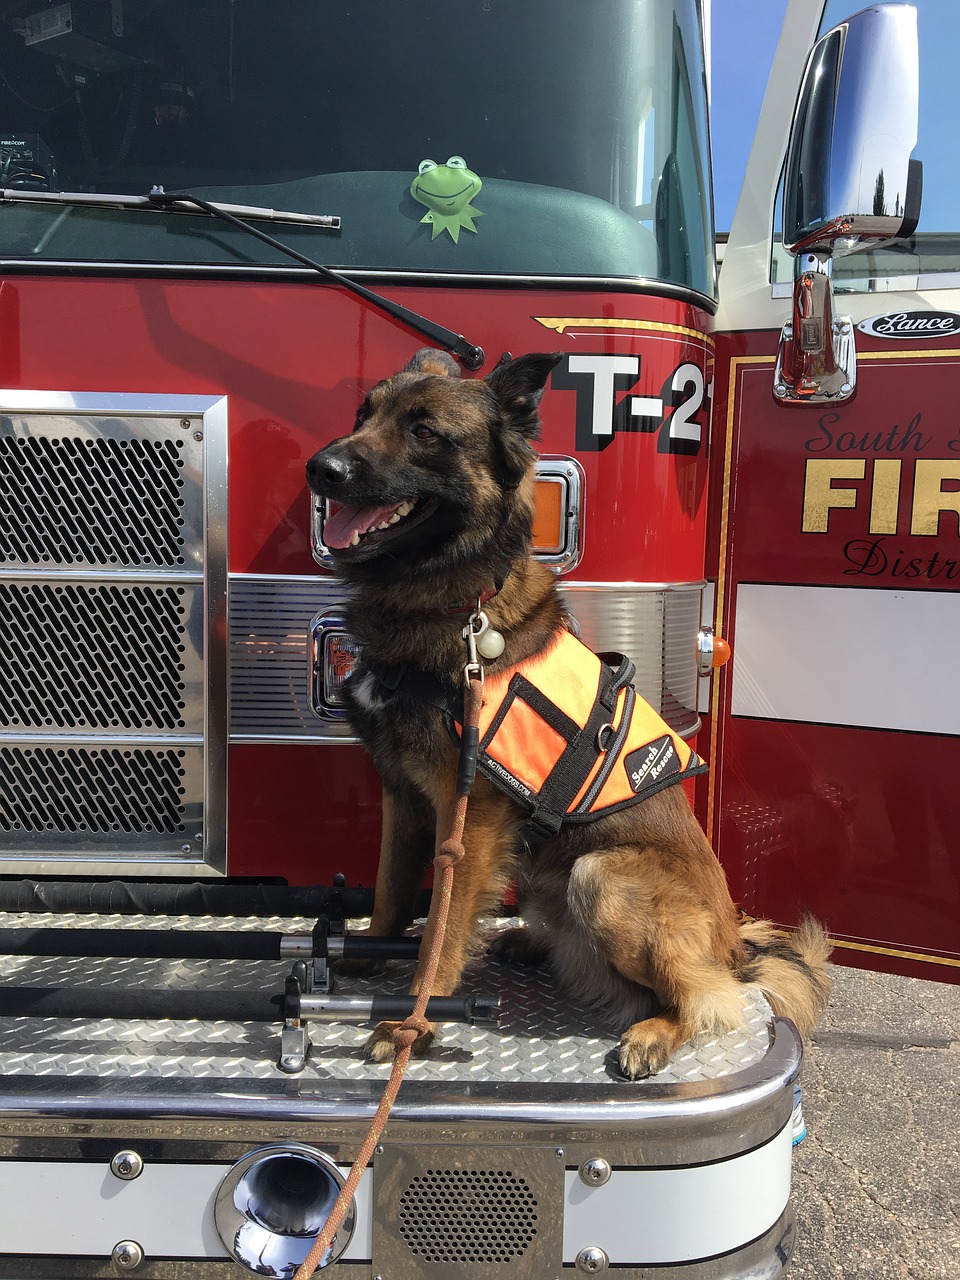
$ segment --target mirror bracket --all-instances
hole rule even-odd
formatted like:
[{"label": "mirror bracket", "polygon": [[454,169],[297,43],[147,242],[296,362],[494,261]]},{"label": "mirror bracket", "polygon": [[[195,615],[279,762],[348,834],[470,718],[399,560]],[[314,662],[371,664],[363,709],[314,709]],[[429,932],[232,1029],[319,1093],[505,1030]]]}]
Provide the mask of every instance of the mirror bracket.
[{"label": "mirror bracket", "polygon": [[849,316],[835,316],[833,312],[832,267],[829,252],[799,253],[795,259],[795,275],[792,314],[781,332],[773,387],[775,399],[782,403],[841,403],[852,398],[856,390],[856,355],[853,324]]}]

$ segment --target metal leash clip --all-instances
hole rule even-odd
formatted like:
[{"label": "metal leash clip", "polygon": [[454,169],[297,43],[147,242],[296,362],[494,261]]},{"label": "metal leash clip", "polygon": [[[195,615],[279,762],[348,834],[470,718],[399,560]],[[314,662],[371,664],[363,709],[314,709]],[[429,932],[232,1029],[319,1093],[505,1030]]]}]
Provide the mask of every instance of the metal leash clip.
[{"label": "metal leash clip", "polygon": [[477,655],[492,662],[500,657],[505,650],[505,641],[503,635],[492,627],[487,616],[482,610],[479,598],[477,608],[471,616],[468,625],[463,634],[467,643],[470,661],[477,662]]},{"label": "metal leash clip", "polygon": [[481,608],[478,600],[477,608],[470,616],[467,626],[463,629],[462,634],[467,650],[467,662],[464,668],[464,680],[466,686],[473,680],[479,681],[482,686],[484,679],[484,673],[483,666],[479,659],[477,641],[489,628],[489,620]]}]

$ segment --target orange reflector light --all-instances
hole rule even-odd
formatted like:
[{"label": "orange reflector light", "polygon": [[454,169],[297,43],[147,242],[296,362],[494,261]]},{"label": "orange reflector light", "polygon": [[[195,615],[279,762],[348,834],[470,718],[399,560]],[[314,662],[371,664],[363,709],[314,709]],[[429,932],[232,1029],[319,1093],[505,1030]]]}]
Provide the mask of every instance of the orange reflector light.
[{"label": "orange reflector light", "polygon": [[535,553],[558,554],[566,548],[566,529],[567,485],[562,477],[549,475],[536,477],[534,492],[533,548]]},{"label": "orange reflector light", "polygon": [[730,645],[726,640],[719,636],[714,636],[712,658],[711,664],[714,669],[718,668],[724,665],[729,659],[731,655],[731,649]]}]

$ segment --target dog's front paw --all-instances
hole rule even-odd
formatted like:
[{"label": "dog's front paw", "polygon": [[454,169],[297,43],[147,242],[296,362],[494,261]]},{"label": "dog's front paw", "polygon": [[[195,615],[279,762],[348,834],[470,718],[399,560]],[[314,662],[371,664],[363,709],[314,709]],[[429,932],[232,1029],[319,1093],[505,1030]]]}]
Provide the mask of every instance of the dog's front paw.
[{"label": "dog's front paw", "polygon": [[627,1078],[633,1080],[644,1079],[661,1071],[667,1066],[675,1046],[675,1037],[664,1033],[657,1025],[658,1019],[650,1019],[649,1022],[636,1023],[623,1034],[618,1045],[617,1054],[620,1071]]},{"label": "dog's front paw", "polygon": [[495,937],[490,944],[489,951],[495,960],[505,963],[536,967],[544,963],[548,957],[548,950],[542,941],[527,928],[520,927],[506,930]]},{"label": "dog's front paw", "polygon": [[[402,1024],[398,1021],[385,1021],[379,1023],[370,1036],[364,1046],[364,1054],[369,1060],[379,1063],[389,1062],[396,1056],[397,1048],[393,1032]],[[435,1036],[434,1027],[428,1025],[428,1029],[413,1043],[412,1056],[425,1056],[429,1051]]]}]

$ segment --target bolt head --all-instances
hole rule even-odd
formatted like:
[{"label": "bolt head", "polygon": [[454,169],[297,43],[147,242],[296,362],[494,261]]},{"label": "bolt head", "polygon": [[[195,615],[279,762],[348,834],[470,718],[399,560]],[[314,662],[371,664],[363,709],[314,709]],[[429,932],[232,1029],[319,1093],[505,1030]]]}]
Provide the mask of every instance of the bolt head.
[{"label": "bolt head", "polygon": [[597,1246],[588,1246],[580,1251],[576,1258],[575,1265],[578,1271],[588,1274],[596,1274],[605,1270],[609,1264],[609,1259],[604,1250]]},{"label": "bolt head", "polygon": [[112,1159],[110,1165],[111,1172],[117,1177],[123,1180],[133,1180],[140,1175],[144,1167],[142,1157],[135,1151],[127,1149],[116,1153]]},{"label": "bolt head", "polygon": [[585,1161],[580,1167],[578,1173],[581,1181],[588,1186],[598,1186],[603,1185],[611,1178],[611,1168],[608,1162],[598,1157]]},{"label": "bolt head", "polygon": [[131,1271],[140,1266],[144,1259],[144,1252],[142,1248],[136,1241],[126,1240],[118,1243],[114,1248],[111,1256],[114,1264],[125,1271]]}]

